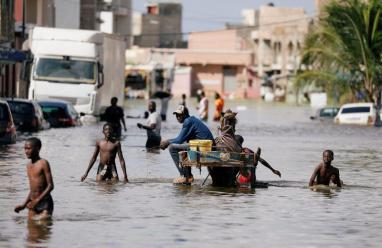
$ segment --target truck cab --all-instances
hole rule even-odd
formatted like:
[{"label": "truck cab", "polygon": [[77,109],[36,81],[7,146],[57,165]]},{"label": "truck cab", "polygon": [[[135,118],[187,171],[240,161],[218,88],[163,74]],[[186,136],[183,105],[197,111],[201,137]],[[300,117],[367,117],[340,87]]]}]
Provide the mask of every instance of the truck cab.
[{"label": "truck cab", "polygon": [[58,99],[70,102],[80,115],[99,116],[102,112],[109,104],[112,97],[116,97],[122,100],[124,85],[125,43],[121,36],[103,33],[98,31],[52,28],[38,27],[34,27],[30,32],[29,38],[27,42],[27,46],[30,50],[33,58],[30,65],[28,98],[35,100]]},{"label": "truck cab", "polygon": [[91,59],[82,57],[60,56],[39,56],[34,58],[31,74],[30,85],[28,94],[30,99],[34,99],[38,100],[52,98],[65,100],[73,104],[78,112],[88,114],[93,114],[97,111],[95,110],[97,90],[103,85],[103,76],[102,69],[99,63],[96,59]]}]

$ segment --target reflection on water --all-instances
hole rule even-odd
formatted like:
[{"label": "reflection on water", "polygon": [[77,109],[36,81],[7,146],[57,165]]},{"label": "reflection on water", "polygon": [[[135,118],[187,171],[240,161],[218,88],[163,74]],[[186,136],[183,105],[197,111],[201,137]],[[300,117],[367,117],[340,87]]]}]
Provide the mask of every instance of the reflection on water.
[{"label": "reflection on water", "polygon": [[48,244],[49,239],[51,234],[51,230],[53,225],[53,221],[49,221],[45,220],[47,221],[27,221],[27,228],[28,232],[26,240],[27,242],[27,247],[43,247],[43,244]]},{"label": "reflection on water", "polygon": [[[127,119],[128,130],[121,142],[130,183],[96,183],[96,165],[90,172],[85,182],[79,180],[85,171],[94,150],[95,141],[102,137],[101,124],[97,124],[65,129],[52,129],[35,134],[43,141],[41,156],[50,162],[55,186],[52,196],[55,202],[54,225],[40,226],[25,224],[27,211],[17,214],[13,212],[14,206],[23,202],[29,191],[25,167],[27,162],[23,149],[23,141],[30,135],[20,135],[16,144],[0,147],[0,247],[24,247],[26,240],[29,245],[52,247],[199,247],[242,247],[246,246],[275,247],[379,247],[382,240],[378,230],[382,230],[382,166],[382,149],[380,139],[382,130],[371,127],[343,126],[311,121],[309,109],[282,105],[276,106],[245,102],[238,103],[227,101],[227,105],[235,110],[239,107],[237,131],[245,137],[244,145],[254,150],[260,145],[265,159],[283,174],[281,180],[264,166],[257,167],[257,177],[264,186],[254,190],[217,188],[210,186],[210,179],[202,186],[207,174],[206,170],[192,170],[196,181],[192,187],[171,185],[173,178],[177,177],[177,171],[167,150],[148,153],[144,147],[147,136],[136,127],[136,123],[143,120]],[[322,159],[322,152],[325,148],[334,150],[334,166],[338,167],[345,186],[341,189],[318,190],[314,191],[308,188],[308,181],[315,167]],[[170,114],[168,122],[163,123],[162,138],[175,138],[181,127]],[[147,107],[146,102],[128,102],[125,112],[133,115],[143,112]],[[209,122],[212,132],[217,135],[217,124]],[[117,158],[117,170],[121,172]],[[191,107],[191,113],[195,113],[195,108]],[[245,103],[248,109],[241,107]]]}]

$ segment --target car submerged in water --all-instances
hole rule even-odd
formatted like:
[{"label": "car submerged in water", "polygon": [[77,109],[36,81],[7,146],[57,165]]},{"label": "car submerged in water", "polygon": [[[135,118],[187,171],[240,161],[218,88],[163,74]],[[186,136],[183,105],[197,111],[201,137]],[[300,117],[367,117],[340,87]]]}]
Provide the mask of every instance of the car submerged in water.
[{"label": "car submerged in water", "polygon": [[346,104],[342,106],[341,107],[338,113],[334,119],[334,123],[339,124],[344,124],[367,125],[373,125],[375,124],[376,112],[376,108],[373,103],[353,103],[351,104]]},{"label": "car submerged in water", "polygon": [[50,123],[51,127],[70,127],[77,126],[81,124],[79,115],[71,103],[63,100],[53,99],[47,100],[41,100],[37,102],[41,106],[44,116],[44,118]]},{"label": "car submerged in water", "polygon": [[8,104],[6,101],[0,100],[0,145],[7,144],[12,144],[16,142],[16,129],[13,120],[12,114]]},{"label": "car submerged in water", "polygon": [[48,122],[44,118],[42,110],[40,106],[36,101],[24,99],[14,98],[8,98],[6,100],[10,108],[13,118],[13,120],[17,130],[22,131],[31,132],[35,132],[40,130],[49,128],[50,126]]},{"label": "car submerged in water", "polygon": [[340,108],[338,107],[324,107],[319,109],[318,109],[315,115],[310,117],[311,120],[328,121],[333,121],[333,120],[337,114]]}]

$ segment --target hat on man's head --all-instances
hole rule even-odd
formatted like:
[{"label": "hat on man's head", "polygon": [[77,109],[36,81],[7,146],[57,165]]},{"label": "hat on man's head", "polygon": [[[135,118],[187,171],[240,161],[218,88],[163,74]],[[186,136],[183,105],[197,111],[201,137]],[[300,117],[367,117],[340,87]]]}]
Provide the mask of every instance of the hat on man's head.
[{"label": "hat on man's head", "polygon": [[175,111],[174,110],[173,114],[177,114],[181,115],[187,113],[188,113],[188,109],[184,106],[183,105],[179,105]]}]

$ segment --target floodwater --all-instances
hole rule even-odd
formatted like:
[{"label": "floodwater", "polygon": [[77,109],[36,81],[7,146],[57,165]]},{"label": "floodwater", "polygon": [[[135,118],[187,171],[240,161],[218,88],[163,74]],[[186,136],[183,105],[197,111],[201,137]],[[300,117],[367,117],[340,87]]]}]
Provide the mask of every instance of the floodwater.
[{"label": "floodwater", "polygon": [[[31,135],[25,134],[21,135],[17,144],[0,148],[0,247],[250,247],[380,247],[382,224],[382,130],[373,127],[341,126],[308,120],[312,111],[306,107],[242,102],[227,102],[228,107],[239,110],[238,132],[245,137],[244,145],[253,149],[261,145],[263,157],[283,174],[281,179],[262,166],[258,165],[257,176],[259,180],[269,183],[269,187],[250,191],[231,189],[214,188],[208,185],[201,185],[207,173],[192,169],[197,180],[192,187],[172,185],[171,180],[178,175],[167,150],[156,153],[147,153],[142,146],[145,142],[145,132],[136,128],[136,122],[145,120],[127,119],[128,130],[122,143],[130,184],[95,183],[96,163],[85,182],[80,182],[94,149],[95,140],[102,137],[101,131],[102,123],[66,129],[52,129],[35,134],[43,141],[41,156],[50,162],[56,187],[52,193],[55,203],[54,217],[50,223],[28,223],[25,210],[19,214],[13,212],[14,206],[23,202],[29,190],[25,168],[27,161],[23,152],[23,140]],[[315,192],[306,187],[314,167],[322,160],[323,149],[333,149],[335,154],[334,165],[338,167],[345,185],[342,189],[334,189]],[[172,138],[179,132],[180,126],[170,114],[169,121],[163,124],[162,137]],[[146,107],[143,101],[128,101],[124,113],[133,115],[142,113]],[[217,123],[209,123],[215,135]],[[175,99],[168,113],[175,107]],[[195,113],[195,109],[191,107],[191,113]]]}]

